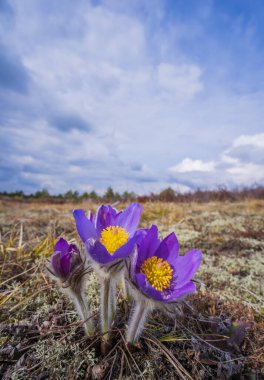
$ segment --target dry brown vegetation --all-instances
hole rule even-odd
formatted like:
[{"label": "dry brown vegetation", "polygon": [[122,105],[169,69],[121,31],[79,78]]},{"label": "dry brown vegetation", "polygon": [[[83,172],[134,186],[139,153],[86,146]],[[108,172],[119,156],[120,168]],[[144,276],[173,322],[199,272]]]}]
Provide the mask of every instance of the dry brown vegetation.
[{"label": "dry brown vegetation", "polygon": [[[119,297],[119,308],[114,328],[112,348],[104,358],[100,352],[100,334],[87,338],[70,302],[61,295],[55,285],[51,283],[45,271],[45,260],[52,252],[55,239],[61,235],[68,239],[78,239],[71,210],[78,207],[95,210],[98,205],[86,202],[77,205],[68,203],[55,205],[4,201],[0,201],[0,224],[1,228],[0,251],[0,321],[1,325],[0,352],[0,376],[4,379],[173,379],[261,379],[264,374],[264,286],[263,282],[264,268],[264,200],[248,200],[200,203],[196,202],[172,203],[166,202],[144,203],[141,227],[157,224],[163,236],[174,230],[180,242],[182,254],[194,247],[203,251],[203,261],[197,277],[206,284],[206,288],[186,300],[174,318],[154,311],[149,319],[138,347],[133,350],[127,348],[124,342],[124,328],[129,315],[130,301]],[[98,285],[95,275],[91,274],[86,289],[92,301],[92,309],[96,319],[98,312]],[[118,208],[125,206],[121,203]]]}]

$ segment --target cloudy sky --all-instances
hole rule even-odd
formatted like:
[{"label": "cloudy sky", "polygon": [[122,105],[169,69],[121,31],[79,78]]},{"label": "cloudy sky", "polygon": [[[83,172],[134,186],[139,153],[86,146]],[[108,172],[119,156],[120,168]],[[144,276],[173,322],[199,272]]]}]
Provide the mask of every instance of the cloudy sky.
[{"label": "cloudy sky", "polygon": [[109,184],[117,191],[131,190],[141,193],[155,192],[169,186],[182,191],[192,188],[211,188],[223,184],[230,187],[264,184],[264,0],[121,0],[0,0],[0,190],[32,192],[45,187],[52,193],[64,192],[70,189],[82,191],[103,191]]}]

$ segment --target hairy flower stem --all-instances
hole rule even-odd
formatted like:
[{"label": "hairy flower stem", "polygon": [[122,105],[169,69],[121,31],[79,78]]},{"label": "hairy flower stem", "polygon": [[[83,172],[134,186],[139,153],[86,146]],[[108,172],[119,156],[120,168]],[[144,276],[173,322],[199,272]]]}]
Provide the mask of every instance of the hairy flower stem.
[{"label": "hairy flower stem", "polygon": [[110,342],[110,331],[112,323],[114,318],[115,312],[115,285],[113,281],[112,282],[110,278],[107,278],[102,280],[101,287],[101,325],[103,336],[102,338],[103,342]]},{"label": "hairy flower stem", "polygon": [[88,336],[92,335],[94,332],[94,326],[93,322],[91,318],[90,312],[86,299],[84,292],[85,291],[80,291],[82,292],[72,292],[71,295],[72,300],[79,315],[79,316],[84,323],[84,325],[85,331]]},{"label": "hairy flower stem", "polygon": [[149,309],[145,302],[144,301],[140,301],[138,302],[137,302],[133,311],[132,314],[127,330],[126,339],[127,343],[134,345],[138,340],[142,331]]},{"label": "hairy flower stem", "polygon": [[111,280],[110,284],[109,305],[109,315],[110,319],[109,323],[110,327],[112,327],[116,313],[116,306],[117,302],[116,295],[116,288],[117,286],[115,281]]},{"label": "hairy flower stem", "polygon": [[121,289],[123,298],[126,300],[128,299],[128,294],[125,278],[123,273],[121,276]]}]

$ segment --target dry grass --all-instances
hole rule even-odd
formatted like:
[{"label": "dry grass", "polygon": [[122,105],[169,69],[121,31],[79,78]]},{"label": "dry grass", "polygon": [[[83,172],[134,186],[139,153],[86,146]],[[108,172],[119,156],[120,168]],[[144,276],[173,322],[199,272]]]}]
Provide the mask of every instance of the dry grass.
[{"label": "dry grass", "polygon": [[[179,238],[182,253],[193,247],[201,249],[204,254],[202,265],[197,277],[207,285],[205,292],[191,296],[174,319],[154,312],[149,319],[138,348],[129,352],[124,342],[124,329],[129,313],[130,303],[119,297],[119,310],[114,331],[111,351],[103,358],[100,352],[100,334],[90,338],[85,337],[81,325],[71,305],[48,279],[44,269],[45,259],[52,253],[54,240],[61,235],[68,239],[78,239],[70,210],[79,207],[95,210],[97,205],[91,203],[56,205],[4,201],[0,202],[0,224],[1,228],[0,251],[0,321],[1,325],[0,372],[3,379],[193,379],[260,379],[264,372],[264,286],[263,282],[264,270],[264,201],[252,200],[238,202],[180,203],[145,202],[141,224],[142,228],[157,223],[163,236],[174,230]],[[87,285],[95,317],[98,312],[98,284],[93,273]]]}]

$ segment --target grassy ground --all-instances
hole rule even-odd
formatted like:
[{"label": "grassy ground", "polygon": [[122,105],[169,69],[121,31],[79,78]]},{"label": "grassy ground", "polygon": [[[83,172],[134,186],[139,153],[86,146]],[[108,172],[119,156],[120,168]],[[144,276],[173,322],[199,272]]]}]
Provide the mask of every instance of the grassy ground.
[{"label": "grassy ground", "polygon": [[[113,347],[106,357],[100,355],[100,334],[87,338],[70,302],[60,294],[45,272],[45,261],[52,253],[55,239],[61,235],[69,240],[78,238],[70,210],[78,207],[95,210],[97,205],[88,203],[55,205],[4,201],[0,201],[0,224],[1,228],[0,253],[0,378],[7,379],[174,379],[262,379],[264,374],[264,243],[263,239],[264,223],[264,201],[251,200],[240,202],[218,202],[201,204],[161,203],[144,203],[141,227],[157,224],[163,236],[174,230],[177,234],[183,254],[190,248],[201,249],[204,254],[202,264],[197,277],[206,284],[206,289],[190,297],[173,319],[156,312],[152,312],[140,341],[140,347],[130,352],[124,344],[124,327],[129,315],[130,302],[119,296],[119,308],[113,334]],[[98,283],[93,272],[88,281],[87,288],[95,318],[98,318]],[[120,209],[125,205],[119,204]]]}]

